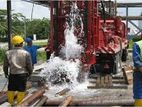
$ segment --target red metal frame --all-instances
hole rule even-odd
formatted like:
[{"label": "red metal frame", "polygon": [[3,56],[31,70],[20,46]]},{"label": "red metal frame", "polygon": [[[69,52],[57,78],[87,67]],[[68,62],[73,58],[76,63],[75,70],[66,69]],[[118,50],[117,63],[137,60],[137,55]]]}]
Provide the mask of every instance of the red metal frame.
[{"label": "red metal frame", "polygon": [[[120,51],[121,47],[120,46],[120,42],[122,42],[122,48],[125,49],[127,45],[126,34],[126,30],[125,25],[121,20],[121,19],[117,17],[113,17],[108,19],[107,18],[104,24],[104,22],[98,14],[97,4],[98,2],[97,0],[93,0],[91,1],[87,1],[88,4],[86,8],[85,2],[86,1],[76,1],[77,3],[77,5],[80,10],[81,11],[85,12],[85,8],[87,11],[87,19],[85,19],[85,16],[82,16],[82,19],[87,21],[87,25],[84,25],[84,31],[87,27],[86,38],[86,42],[82,43],[85,44],[86,44],[85,51],[83,55],[82,56],[82,62],[88,64],[95,64],[96,62],[96,58],[95,54],[98,53],[102,53],[115,54]],[[72,1],[64,1],[60,0],[62,1],[51,1],[50,7],[51,6],[51,30],[49,38],[48,47],[48,48],[52,51],[50,52],[57,51],[57,48],[54,48],[56,38],[54,36],[56,32],[58,36],[58,49],[60,49],[60,44],[64,45],[65,40],[64,39],[65,22],[67,17],[66,14],[70,12],[70,2]],[[56,21],[58,22],[56,26],[57,26],[57,30],[55,32],[55,25],[54,25]],[[56,8],[54,4],[56,3],[54,2],[58,3],[58,7]],[[57,11],[56,9],[58,9],[58,12],[56,15],[55,12]],[[77,31],[75,35],[77,36]]]}]

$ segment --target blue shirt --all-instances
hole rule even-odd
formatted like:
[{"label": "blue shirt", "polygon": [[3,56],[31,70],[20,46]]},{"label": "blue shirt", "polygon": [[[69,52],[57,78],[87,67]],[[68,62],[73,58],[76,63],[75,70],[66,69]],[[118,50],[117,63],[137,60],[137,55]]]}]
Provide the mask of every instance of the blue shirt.
[{"label": "blue shirt", "polygon": [[[134,99],[142,99],[142,73],[138,71],[139,72],[135,71],[134,70],[133,77],[133,91],[134,97],[133,95]],[[142,67],[142,61],[140,59],[140,49],[138,45],[139,44],[134,43],[133,48],[133,61],[134,65],[136,68],[141,67]]]},{"label": "blue shirt", "polygon": [[138,45],[139,44],[134,43],[133,48],[133,59],[134,67],[138,68],[136,67],[142,67],[142,61],[140,59],[140,49]]},{"label": "blue shirt", "polygon": [[26,46],[24,47],[26,51],[28,51],[31,55],[32,60],[32,64],[36,64],[37,62],[37,57],[36,59],[37,55],[37,49],[41,48],[38,46],[33,45],[31,46]]}]

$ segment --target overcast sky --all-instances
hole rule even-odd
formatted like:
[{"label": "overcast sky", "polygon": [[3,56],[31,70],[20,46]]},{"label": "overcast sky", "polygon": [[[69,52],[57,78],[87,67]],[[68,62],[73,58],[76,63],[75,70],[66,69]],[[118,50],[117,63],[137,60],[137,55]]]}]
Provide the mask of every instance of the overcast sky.
[{"label": "overcast sky", "polygon": [[[12,9],[14,13],[21,13],[28,18],[31,18],[31,16],[33,4],[31,3],[19,0],[11,0],[12,2]],[[50,18],[50,12],[49,8],[43,6],[37,5],[35,3],[33,11],[33,18],[41,18],[42,20],[43,17]],[[7,8],[6,1],[7,0],[0,0],[0,9],[6,9]]]},{"label": "overcast sky", "polygon": [[[28,18],[31,18],[32,6],[34,5],[31,3],[19,0],[11,0],[12,2],[12,8],[13,12],[17,13],[18,12],[22,13],[22,14]],[[43,6],[37,5],[35,3],[33,13],[33,18],[44,18],[42,17],[50,18],[50,12],[49,8]],[[142,8],[132,8],[134,9],[129,9],[129,15],[132,16],[136,15],[140,15],[140,14],[142,10]],[[0,0],[0,9],[6,9],[6,0]],[[142,2],[142,0],[117,0],[117,2]],[[118,15],[125,15],[125,9],[119,9],[118,11]]]},{"label": "overcast sky", "polygon": [[[33,4],[31,3],[19,0],[11,0],[12,2],[12,9],[13,11],[11,12],[17,13],[18,13],[18,12],[23,14],[25,17],[30,19],[31,18],[32,8]],[[50,19],[50,12],[49,8],[43,6],[37,5],[35,3],[33,11],[33,18],[38,18],[43,19],[41,18],[45,17],[49,19]],[[129,8],[129,16],[139,16],[141,14],[142,10],[142,8]],[[121,8],[121,10],[119,7],[118,11],[118,15],[123,16],[127,15],[126,14],[126,12],[125,14],[126,10],[125,8]],[[0,0],[0,9],[6,9],[7,5],[6,7],[6,1],[8,0]],[[117,0],[117,2],[125,3],[126,1],[126,3],[129,2],[142,2],[142,0]],[[134,21],[134,23],[138,25],[138,21]]]}]

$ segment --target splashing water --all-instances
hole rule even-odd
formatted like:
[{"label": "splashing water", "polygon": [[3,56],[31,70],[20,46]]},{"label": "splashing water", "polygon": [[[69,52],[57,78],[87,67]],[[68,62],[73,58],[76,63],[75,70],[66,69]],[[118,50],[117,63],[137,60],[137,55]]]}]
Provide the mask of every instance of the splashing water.
[{"label": "splashing water", "polygon": [[[61,53],[65,58],[65,60],[64,60],[59,57],[54,57],[54,54],[52,54],[49,61],[44,69],[41,73],[41,74],[46,75],[46,76],[49,82],[50,81],[49,85],[56,84],[64,83],[64,85],[74,86],[78,84],[77,77],[78,79],[78,75],[81,70],[81,61],[79,59],[81,55],[81,53],[84,49],[83,48],[80,44],[77,43],[78,41],[77,37],[74,35],[74,31],[77,29],[75,27],[78,21],[81,24],[79,25],[81,29],[79,34],[78,35],[78,36],[83,35],[83,25],[82,20],[79,14],[79,10],[75,2],[73,2],[73,4],[71,8],[71,11],[69,17],[70,17],[69,20],[71,21],[67,21],[66,24],[66,28],[64,32],[65,38],[65,47],[64,45],[60,51],[60,55]],[[67,83],[69,84],[66,84]]]},{"label": "splashing water", "polygon": [[71,11],[69,17],[70,18],[69,21],[66,22],[66,28],[64,32],[65,38],[65,48],[64,46],[61,50],[61,53],[65,55],[66,59],[75,58],[80,58],[81,54],[81,53],[84,49],[83,48],[80,44],[76,43],[78,42],[78,40],[74,33],[76,29],[77,30],[79,30],[75,27],[78,26],[80,26],[81,30],[79,34],[76,36],[80,37],[78,36],[83,35],[84,31],[83,33],[83,24],[81,16],[80,18],[79,10],[76,3],[74,1],[73,4],[71,8]]}]

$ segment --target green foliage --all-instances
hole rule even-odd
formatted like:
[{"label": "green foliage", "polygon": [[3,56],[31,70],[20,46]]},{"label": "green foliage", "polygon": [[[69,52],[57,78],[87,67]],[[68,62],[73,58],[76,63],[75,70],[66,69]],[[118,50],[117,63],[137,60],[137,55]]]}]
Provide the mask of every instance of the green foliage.
[{"label": "green foliage", "polygon": [[141,40],[141,36],[135,36],[132,40],[134,41],[132,42],[136,42],[140,40]]},{"label": "green foliage", "polygon": [[[34,19],[31,21],[24,16],[20,13],[13,13],[12,16],[12,35],[19,34],[19,35],[23,35],[24,37],[29,36],[33,36],[31,35],[35,34],[37,35],[37,39],[47,39],[49,34],[50,28],[50,22],[47,18],[39,19]],[[7,11],[5,10],[1,10],[0,8],[0,40],[7,38],[6,36],[7,34]]]},{"label": "green foliage", "polygon": [[142,39],[141,36],[136,36],[131,40],[129,42],[129,48],[131,49],[133,46],[134,42],[136,42]]},{"label": "green foliage", "polygon": [[134,43],[133,40],[130,40],[129,43],[129,49],[132,49]]},{"label": "green foliage", "polygon": [[32,44],[39,46],[46,46],[47,44],[47,42],[35,42]]},{"label": "green foliage", "polygon": [[37,61],[46,61],[46,52],[44,51],[40,52],[42,51],[38,51],[37,54]]},{"label": "green foliage", "polygon": [[4,60],[5,54],[5,50],[4,49],[0,49],[0,64],[2,64]]},{"label": "green foliage", "polygon": [[36,34],[37,35],[37,39],[47,39],[49,34],[50,28],[49,20],[45,18],[41,19],[43,20],[39,19],[35,19],[27,23],[27,36],[33,36],[31,35]]}]

